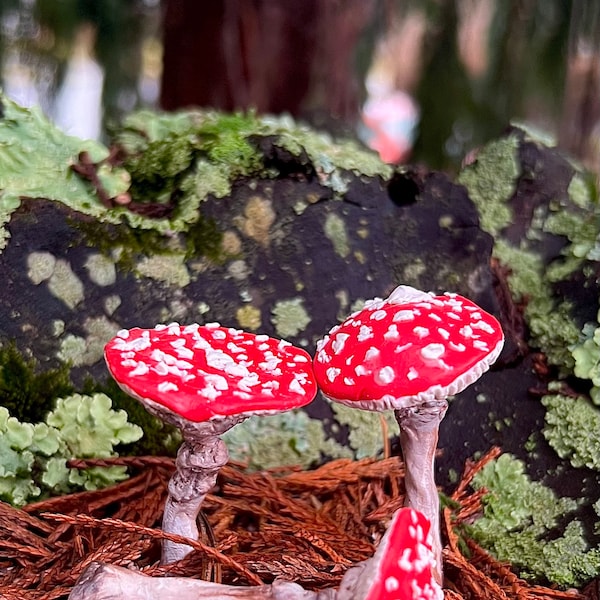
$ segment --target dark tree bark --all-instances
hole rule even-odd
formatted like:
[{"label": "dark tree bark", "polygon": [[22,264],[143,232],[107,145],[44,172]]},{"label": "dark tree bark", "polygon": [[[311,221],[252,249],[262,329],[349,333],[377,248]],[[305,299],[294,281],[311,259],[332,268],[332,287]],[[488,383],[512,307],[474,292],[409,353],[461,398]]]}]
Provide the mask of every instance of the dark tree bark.
[{"label": "dark tree bark", "polygon": [[208,2],[193,0],[167,0],[164,21],[164,63],[161,105],[166,110],[195,106],[218,108],[228,111],[253,107],[263,113],[287,112],[295,116],[317,109],[342,118],[352,117],[358,111],[360,86],[356,75],[354,54],[359,36],[370,19],[375,5],[375,0],[334,0],[327,2],[316,0],[289,1],[285,0],[212,0]]}]

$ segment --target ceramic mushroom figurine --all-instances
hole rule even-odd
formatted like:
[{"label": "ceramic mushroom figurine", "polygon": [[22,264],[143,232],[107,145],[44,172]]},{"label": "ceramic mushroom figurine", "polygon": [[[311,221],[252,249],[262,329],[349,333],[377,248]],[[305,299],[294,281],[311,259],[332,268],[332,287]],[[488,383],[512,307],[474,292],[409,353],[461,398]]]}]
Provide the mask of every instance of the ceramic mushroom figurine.
[{"label": "ceramic mushroom figurine", "polygon": [[[193,539],[198,539],[197,518],[203,498],[214,486],[219,469],[229,460],[227,448],[219,436],[251,415],[272,414],[302,407],[314,399],[316,391],[310,355],[287,342],[214,324],[181,326],[175,323],[168,325],[159,325],[152,329],[121,330],[105,347],[105,357],[110,372],[122,389],[140,401],[149,412],[180,429],[184,440],[176,459],[176,472],[169,483],[168,495],[163,518],[163,530]],[[182,558],[191,551],[191,547],[164,540],[162,552],[162,563],[167,564]]]},{"label": "ceramic mushroom figurine", "polygon": [[406,286],[398,286],[386,300],[375,298],[334,328],[318,343],[314,363],[315,378],[326,397],[353,407],[374,411],[393,409],[400,428],[400,440],[406,467],[406,505],[423,513],[432,524],[434,554],[437,562],[438,583],[442,583],[441,543],[439,531],[439,500],[434,478],[433,462],[438,439],[439,424],[446,412],[448,396],[457,394],[480,377],[498,357],[503,346],[504,337],[498,320],[467,299],[451,292],[440,297]]},{"label": "ceramic mushroom figurine", "polygon": [[336,596],[336,600],[443,600],[443,592],[435,577],[435,559],[432,548],[431,524],[423,514],[410,508],[401,508],[395,514],[373,557],[346,573]]},{"label": "ceramic mushroom figurine", "polygon": [[403,508],[396,512],[379,544],[373,557],[349,569],[344,576],[338,590],[330,588],[318,591],[307,591],[295,583],[277,580],[270,585],[256,586],[232,586],[178,577],[149,577],[141,573],[123,568],[99,563],[91,563],[82,574],[69,596],[69,600],[147,600],[154,597],[163,600],[226,600],[235,598],[261,600],[443,600],[443,593],[434,576],[435,561],[432,550],[430,524],[425,516],[410,508]]}]

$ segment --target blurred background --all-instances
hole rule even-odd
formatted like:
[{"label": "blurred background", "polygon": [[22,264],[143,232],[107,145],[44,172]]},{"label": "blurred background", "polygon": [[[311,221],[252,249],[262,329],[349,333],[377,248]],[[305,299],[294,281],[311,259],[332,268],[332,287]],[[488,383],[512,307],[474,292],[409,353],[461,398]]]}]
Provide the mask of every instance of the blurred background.
[{"label": "blurred background", "polygon": [[263,113],[288,113],[301,120],[336,134],[359,137],[390,163],[411,161],[453,173],[469,153],[517,120],[546,133],[596,172],[600,164],[600,1],[591,0],[210,0],[0,0],[0,81],[6,94],[24,106],[39,105],[60,127],[77,136],[107,140],[112,129],[126,113],[141,108],[174,110],[194,106],[231,110],[252,108]]}]

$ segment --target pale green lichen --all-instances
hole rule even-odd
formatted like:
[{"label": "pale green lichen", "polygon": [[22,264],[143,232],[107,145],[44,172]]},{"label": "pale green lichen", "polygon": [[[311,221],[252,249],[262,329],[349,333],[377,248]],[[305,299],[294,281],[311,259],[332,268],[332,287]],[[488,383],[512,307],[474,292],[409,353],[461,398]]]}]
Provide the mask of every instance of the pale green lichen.
[{"label": "pale green lichen", "polygon": [[311,320],[303,304],[303,299],[299,297],[288,300],[282,300],[277,302],[273,307],[271,320],[276,329],[277,335],[283,338],[294,337],[304,330]]},{"label": "pale green lichen", "polygon": [[262,326],[262,318],[261,311],[255,307],[250,305],[246,305],[236,309],[236,319],[240,327],[245,330],[256,331]]},{"label": "pale green lichen", "polygon": [[393,411],[382,413],[361,410],[336,403],[332,403],[332,408],[338,423],[348,427],[348,443],[354,452],[354,457],[358,459],[369,457],[380,457],[384,449],[385,437],[391,438],[398,435],[399,429]]},{"label": "pale green lichen", "polygon": [[594,180],[594,176],[590,173],[577,172],[572,178],[570,182],[567,190],[569,197],[575,205],[585,210],[589,210],[592,206],[597,206],[598,202],[598,194]]},{"label": "pale green lichen", "polygon": [[80,365],[81,358],[85,353],[87,346],[85,338],[71,334],[67,334],[60,342],[60,347],[57,356],[63,362],[76,366]]},{"label": "pale green lichen", "polygon": [[143,257],[136,265],[136,270],[139,275],[157,280],[165,283],[170,286],[174,286],[182,288],[188,285],[191,281],[189,272],[185,262],[185,255],[181,253],[177,254],[156,255]]},{"label": "pale green lichen", "polygon": [[84,337],[69,334],[60,340],[60,346],[57,357],[62,361],[76,367],[93,365],[102,359],[105,345],[112,337],[114,337],[121,327],[103,315],[98,317],[89,317],[84,320],[83,326],[88,335]]},{"label": "pale green lichen", "polygon": [[5,407],[0,407],[0,498],[19,506],[43,494],[64,493],[81,487],[91,490],[125,479],[127,475],[125,467],[93,468],[80,471],[66,467],[67,460],[74,457],[108,457],[114,455],[114,446],[121,443],[131,443],[140,439],[143,431],[138,426],[128,423],[126,414],[123,410],[113,411],[110,398],[102,394],[83,396],[77,394],[57,400],[54,409],[47,414],[45,422],[33,424],[19,421],[13,417]]},{"label": "pale green lichen", "polygon": [[568,459],[575,468],[586,467],[593,469],[600,470],[600,411],[585,397],[572,398],[559,394],[549,394],[542,397],[542,402],[546,408],[545,423],[543,430],[543,435],[561,458]]},{"label": "pale green lichen", "polygon": [[[285,117],[259,117],[254,114],[229,114],[210,111],[191,111],[176,113],[139,112],[128,116],[113,140],[126,151],[125,169],[111,166],[105,161],[110,152],[101,144],[67,136],[47,120],[38,109],[23,109],[2,96],[4,116],[0,125],[0,250],[6,245],[9,234],[5,226],[23,198],[45,198],[63,203],[70,208],[110,224],[120,225],[124,222],[135,230],[152,230],[162,236],[191,231],[201,221],[200,203],[210,196],[220,198],[230,194],[234,181],[243,176],[269,178],[279,176],[276,168],[263,166],[264,158],[254,140],[262,136],[270,137],[274,144],[297,156],[299,161],[308,161],[323,185],[332,189],[338,197],[347,191],[350,173],[390,178],[392,167],[381,162],[376,155],[352,142],[335,142],[330,136],[316,132]],[[150,218],[121,206],[107,209],[100,201],[93,186],[71,169],[82,152],[87,152],[90,160],[96,164],[98,177],[108,196],[114,197],[127,192],[140,202],[168,202],[176,195],[178,200],[170,218]]]},{"label": "pale green lichen", "polygon": [[119,307],[122,303],[120,296],[116,294],[108,296],[104,298],[103,303],[105,312],[108,316],[112,316],[113,314]]},{"label": "pale green lichen", "polygon": [[62,335],[64,333],[65,329],[65,324],[64,320],[56,319],[51,322],[51,335],[54,337],[58,337]]},{"label": "pale green lichen", "polygon": [[66,260],[58,259],[55,264],[54,270],[48,281],[48,290],[68,307],[73,310],[84,298],[84,286],[82,282],[73,271],[70,265]]},{"label": "pale green lichen", "polygon": [[56,264],[56,257],[52,254],[48,252],[32,252],[27,257],[27,266],[28,268],[27,275],[29,279],[34,285],[38,285],[44,281],[48,280],[53,274]]},{"label": "pale green lichen", "polygon": [[493,235],[497,235],[501,230],[511,222],[512,218],[511,210],[507,203],[514,192],[521,171],[518,160],[519,138],[515,135],[511,135],[505,138],[487,144],[477,155],[475,162],[464,169],[459,175],[457,181],[466,187],[470,197],[476,205],[480,214],[482,228]]},{"label": "pale green lichen", "polygon": [[510,265],[511,271],[507,276],[511,291],[516,301],[525,304],[524,312],[529,326],[534,345],[545,353],[551,363],[570,370],[575,363],[569,348],[580,340],[580,332],[570,316],[570,306],[568,302],[553,301],[549,280],[545,276],[544,264],[540,256],[526,248],[517,248],[499,239],[495,245],[494,252],[503,264]]},{"label": "pale green lichen", "polygon": [[325,457],[351,457],[351,450],[342,447],[333,440],[327,438],[321,421],[312,419],[304,411],[293,411],[271,416],[253,417],[232,429],[223,436],[232,457],[236,460],[247,462],[251,468],[262,469],[286,465],[297,465],[307,468],[319,463]]},{"label": "pale green lichen", "polygon": [[324,232],[327,238],[332,242],[335,253],[342,258],[346,258],[350,253],[350,247],[347,229],[345,222],[338,214],[331,212],[326,216],[324,223]]},{"label": "pale green lichen", "polygon": [[98,253],[94,253],[89,255],[84,265],[88,272],[91,281],[102,287],[113,285],[116,281],[116,267],[114,262],[108,257]]},{"label": "pale green lichen", "polygon": [[564,521],[566,515],[577,507],[577,502],[570,498],[558,498],[553,491],[539,483],[532,481],[525,472],[523,463],[506,453],[485,466],[474,478],[473,485],[476,489],[485,489],[488,493],[483,497],[484,515],[476,521],[470,529],[472,535],[501,561],[510,562],[524,578],[551,582],[565,587],[581,585],[600,572],[600,549],[590,549],[584,538],[582,525],[576,520],[571,520],[564,528],[562,535],[556,535],[555,528]]},{"label": "pale green lichen", "polygon": [[239,221],[240,227],[244,234],[252,239],[265,248],[269,246],[270,242],[270,238],[269,231],[276,218],[276,214],[273,209],[271,200],[257,196],[253,196],[246,203],[243,216]]}]

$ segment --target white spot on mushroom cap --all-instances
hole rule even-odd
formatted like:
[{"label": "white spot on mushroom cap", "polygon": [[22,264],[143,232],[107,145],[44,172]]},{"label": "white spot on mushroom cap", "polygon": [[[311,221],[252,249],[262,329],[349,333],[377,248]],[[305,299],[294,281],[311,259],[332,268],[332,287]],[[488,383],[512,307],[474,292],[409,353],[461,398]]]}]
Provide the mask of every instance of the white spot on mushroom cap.
[{"label": "white spot on mushroom cap", "polygon": [[159,383],[157,387],[158,391],[162,393],[166,393],[172,391],[178,391],[179,389],[177,385],[173,382],[168,381],[164,381],[160,383]]},{"label": "white spot on mushroom cap", "polygon": [[416,326],[413,330],[413,331],[419,338],[423,338],[428,336],[430,335],[430,331],[428,328],[420,326]]},{"label": "white spot on mushroom cap", "polygon": [[382,310],[377,310],[370,314],[370,319],[378,321],[385,319],[387,315],[386,311]]},{"label": "white spot on mushroom cap", "polygon": [[396,324],[391,324],[388,328],[388,329],[384,335],[384,339],[389,340],[395,340],[399,338],[399,333],[398,328]]},{"label": "white spot on mushroom cap", "polygon": [[301,394],[305,394],[305,391],[301,384],[299,380],[295,379],[290,382],[289,386],[289,390],[295,393]]},{"label": "white spot on mushroom cap", "polygon": [[333,383],[340,373],[342,371],[338,368],[331,367],[327,369],[326,374],[327,377],[329,381]]},{"label": "white spot on mushroom cap", "polygon": [[359,333],[357,338],[358,342],[362,342],[373,337],[373,329],[370,327],[366,325],[361,325],[360,328]]},{"label": "white spot on mushroom cap", "polygon": [[376,358],[380,356],[380,351],[378,348],[371,346],[367,351],[365,354],[365,361],[368,361]]},{"label": "white spot on mushroom cap", "polygon": [[472,324],[472,328],[475,329],[479,329],[489,334],[493,334],[495,330],[494,329],[491,325],[482,320],[481,320]]},{"label": "white spot on mushroom cap", "polygon": [[341,353],[343,350],[346,342],[351,335],[344,333],[338,333],[333,340],[331,344],[333,351],[337,354]]},{"label": "white spot on mushroom cap", "polygon": [[128,374],[131,376],[141,376],[145,375],[149,372],[149,368],[147,364],[141,361],[139,362],[138,362],[134,369]]},{"label": "white spot on mushroom cap", "polygon": [[450,337],[450,333],[445,329],[440,327],[437,330],[441,337],[442,337],[446,340],[448,340]]},{"label": "white spot on mushroom cap", "polygon": [[462,326],[459,331],[459,332],[463,337],[470,338],[473,336],[473,330],[471,326],[468,325]]},{"label": "white spot on mushroom cap", "polygon": [[463,352],[466,350],[466,346],[464,344],[460,343],[456,343],[452,341],[449,342],[449,347],[453,350],[457,351],[458,352]]},{"label": "white spot on mushroom cap", "polygon": [[414,320],[415,316],[415,312],[413,310],[403,309],[405,310],[400,310],[396,312],[392,320],[396,322],[409,321]]},{"label": "white spot on mushroom cap", "polygon": [[397,580],[394,576],[390,576],[385,579],[384,586],[386,591],[390,593],[398,590],[400,586],[398,579]]},{"label": "white spot on mushroom cap", "polygon": [[391,304],[403,304],[421,301],[428,301],[432,298],[432,293],[427,293],[410,286],[402,285],[397,287],[396,287],[388,297],[387,302]]},{"label": "white spot on mushroom cap", "polygon": [[394,353],[400,353],[406,350],[411,347],[412,347],[413,344],[409,342],[403,345],[400,345],[395,348]]},{"label": "white spot on mushroom cap", "polygon": [[407,376],[406,374],[407,379],[411,381],[417,379],[419,376],[418,372],[415,368],[411,366],[408,371]]},{"label": "white spot on mushroom cap", "polygon": [[439,359],[445,352],[445,348],[443,344],[437,343],[431,343],[421,349],[420,352],[423,358],[430,360],[435,359]]},{"label": "white spot on mushroom cap", "polygon": [[395,373],[394,369],[390,366],[386,366],[376,372],[375,377],[375,382],[379,385],[383,386],[388,385],[394,381],[395,377]]}]

